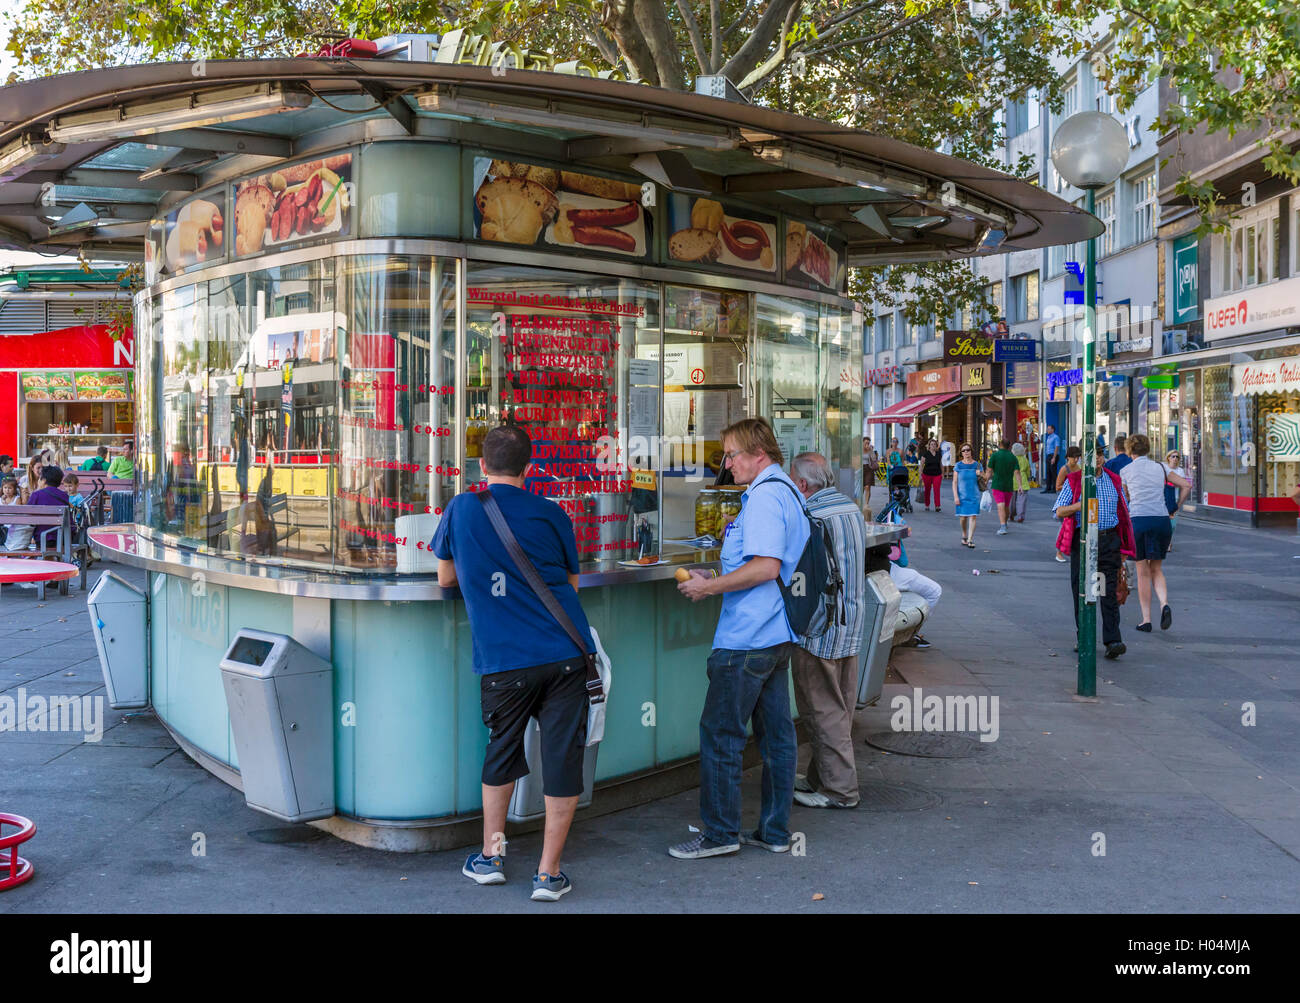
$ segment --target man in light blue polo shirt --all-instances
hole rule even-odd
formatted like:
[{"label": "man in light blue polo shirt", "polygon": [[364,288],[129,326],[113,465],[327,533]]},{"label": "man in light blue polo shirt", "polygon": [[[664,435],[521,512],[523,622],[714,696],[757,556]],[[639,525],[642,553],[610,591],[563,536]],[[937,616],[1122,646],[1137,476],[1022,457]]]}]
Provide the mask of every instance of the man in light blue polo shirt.
[{"label": "man in light blue polo shirt", "polygon": [[[692,859],[738,852],[742,841],[780,853],[789,849],[788,825],[795,780],[797,748],[789,701],[789,661],[798,638],[790,628],[777,578],[788,584],[808,539],[808,523],[798,489],[780,467],[784,458],[770,426],[761,418],[747,418],[728,427],[721,434],[724,457],[736,484],[747,485],[740,515],[728,526],[721,552],[722,576],[696,572],[677,589],[693,601],[722,594],[722,608],[707,668],[710,683],[700,723],[701,831],[697,837],[669,849],[675,858]],[[741,772],[747,725],[751,719],[763,762],[761,811],[758,828],[752,835],[741,834]]]},{"label": "man in light blue polo shirt", "polygon": [[1045,462],[1045,469],[1044,486],[1041,493],[1050,493],[1055,491],[1055,485],[1060,456],[1061,439],[1052,425],[1048,425],[1043,445],[1043,454]]}]

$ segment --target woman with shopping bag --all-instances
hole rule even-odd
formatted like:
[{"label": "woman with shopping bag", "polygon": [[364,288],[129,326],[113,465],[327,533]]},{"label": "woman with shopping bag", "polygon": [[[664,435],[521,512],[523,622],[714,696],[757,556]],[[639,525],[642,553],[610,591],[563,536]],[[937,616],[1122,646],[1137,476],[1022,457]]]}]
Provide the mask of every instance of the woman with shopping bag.
[{"label": "woman with shopping bag", "polygon": [[1015,521],[1022,524],[1025,520],[1028,494],[1032,486],[1032,473],[1024,444],[1017,442],[1012,445],[1011,450],[1018,460],[1018,469],[1013,475],[1013,501],[1011,517]]},{"label": "woman with shopping bag", "polygon": [[952,482],[953,500],[961,531],[961,542],[965,546],[974,550],[973,535],[975,530],[976,518],[981,510],[981,496],[986,487],[983,477],[984,467],[974,459],[972,446],[964,442],[960,447],[958,461],[955,465]]}]

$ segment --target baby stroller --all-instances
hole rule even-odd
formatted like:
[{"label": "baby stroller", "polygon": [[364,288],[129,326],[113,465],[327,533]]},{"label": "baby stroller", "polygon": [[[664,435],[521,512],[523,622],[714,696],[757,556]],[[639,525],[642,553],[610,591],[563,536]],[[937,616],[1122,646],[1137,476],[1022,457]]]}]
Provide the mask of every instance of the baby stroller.
[{"label": "baby stroller", "polygon": [[900,512],[912,513],[913,510],[909,495],[909,472],[906,466],[901,465],[891,468],[888,477],[890,496],[896,510]]}]

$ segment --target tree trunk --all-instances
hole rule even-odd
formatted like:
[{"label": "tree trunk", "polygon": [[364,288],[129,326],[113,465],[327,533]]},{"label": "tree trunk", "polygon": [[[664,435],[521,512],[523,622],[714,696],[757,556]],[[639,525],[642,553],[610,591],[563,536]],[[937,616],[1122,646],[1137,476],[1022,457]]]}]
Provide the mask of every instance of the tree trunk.
[{"label": "tree trunk", "polygon": [[683,62],[668,20],[665,0],[610,0],[605,7],[603,21],[632,72],[648,83],[673,90],[686,90],[686,77]]}]

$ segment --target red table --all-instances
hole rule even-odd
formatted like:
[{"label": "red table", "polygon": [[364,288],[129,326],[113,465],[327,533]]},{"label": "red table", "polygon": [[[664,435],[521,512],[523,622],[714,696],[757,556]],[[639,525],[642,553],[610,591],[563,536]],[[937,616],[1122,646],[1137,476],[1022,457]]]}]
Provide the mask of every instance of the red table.
[{"label": "red table", "polygon": [[45,595],[45,583],[55,581],[65,581],[79,574],[81,570],[75,565],[38,559],[8,558],[0,558],[0,584],[23,582],[38,582],[38,600],[44,601]]}]

